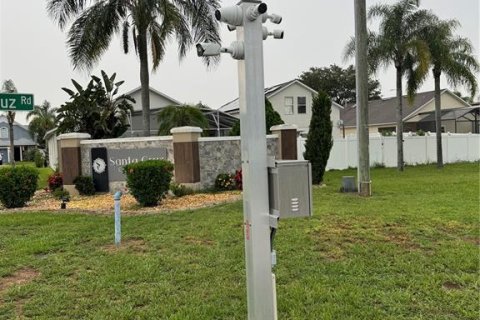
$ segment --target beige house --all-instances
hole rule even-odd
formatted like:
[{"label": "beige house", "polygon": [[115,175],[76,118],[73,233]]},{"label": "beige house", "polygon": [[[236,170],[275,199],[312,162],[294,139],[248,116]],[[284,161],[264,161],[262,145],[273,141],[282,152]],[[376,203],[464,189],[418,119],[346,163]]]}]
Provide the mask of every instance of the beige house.
[{"label": "beige house", "polygon": [[[472,108],[469,104],[447,89],[443,89],[441,93],[442,127],[443,132],[459,133],[478,132],[478,108]],[[407,97],[403,95],[404,132],[415,132],[419,130],[435,132],[435,121],[434,114],[435,110],[434,91],[430,91],[416,94],[412,104],[409,103]],[[396,132],[396,113],[397,101],[396,97],[369,101],[369,133]],[[356,135],[356,105],[345,108],[342,114],[345,135]]]},{"label": "beige house", "polygon": [[[300,133],[307,133],[309,129],[310,121],[312,114],[312,103],[313,95],[318,94],[315,90],[307,86],[300,81],[296,79],[274,86],[265,89],[265,94],[267,98],[271,103],[273,107],[280,115],[285,124],[296,125]],[[333,138],[342,137],[342,132],[340,124],[340,111],[344,108],[336,103],[332,101],[331,119],[333,126],[332,134]],[[239,118],[239,105],[238,98],[220,107],[219,110]]]}]

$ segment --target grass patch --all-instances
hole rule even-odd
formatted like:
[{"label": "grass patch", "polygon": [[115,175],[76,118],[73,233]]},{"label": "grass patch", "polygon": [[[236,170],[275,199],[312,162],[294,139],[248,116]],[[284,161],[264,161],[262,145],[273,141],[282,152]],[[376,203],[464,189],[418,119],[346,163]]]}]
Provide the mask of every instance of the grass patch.
[{"label": "grass patch", "polygon": [[[28,166],[33,167],[37,169],[39,173],[39,177],[37,185],[37,190],[40,190],[46,188],[48,184],[47,185],[48,176],[52,174],[53,170],[49,167],[37,168],[36,167],[34,162],[29,162],[25,161],[23,162],[16,162],[17,167],[18,166]],[[7,164],[6,164],[5,166],[11,166]]]},{"label": "grass patch", "polygon": [[[278,264],[276,268],[279,319],[478,319],[479,168],[479,164],[455,164],[438,171],[434,166],[409,167],[402,173],[386,168],[372,170],[373,198],[364,198],[338,192],[343,175],[355,175],[354,170],[326,172],[325,187],[314,187],[314,216],[309,219],[281,219],[276,241]],[[35,270],[36,276],[23,283],[12,285],[0,293],[0,319],[25,318],[60,319],[246,319],[246,300],[242,206],[241,201],[210,208],[166,214],[124,217],[122,221],[123,244],[119,249],[113,246],[113,217],[73,214],[29,213],[0,214],[0,279],[11,279],[22,270]]]}]

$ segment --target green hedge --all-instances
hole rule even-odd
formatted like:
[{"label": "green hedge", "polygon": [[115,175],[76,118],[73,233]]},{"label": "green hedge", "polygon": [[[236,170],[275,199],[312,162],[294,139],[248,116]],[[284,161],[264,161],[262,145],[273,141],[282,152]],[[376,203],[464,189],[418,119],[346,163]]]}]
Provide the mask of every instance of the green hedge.
[{"label": "green hedge", "polygon": [[19,166],[15,167],[6,167],[0,168],[0,202],[7,208],[23,207],[32,197],[36,191],[38,179],[38,170],[34,168],[26,166]]},{"label": "green hedge", "polygon": [[75,188],[79,191],[80,195],[94,195],[96,190],[94,185],[93,178],[90,176],[79,176],[75,178],[73,182],[75,186]]},{"label": "green hedge", "polygon": [[149,160],[136,163],[127,164],[123,169],[127,179],[127,186],[132,194],[140,205],[145,206],[155,206],[161,202],[161,200],[168,191],[173,173],[173,165],[171,162],[164,160]]}]

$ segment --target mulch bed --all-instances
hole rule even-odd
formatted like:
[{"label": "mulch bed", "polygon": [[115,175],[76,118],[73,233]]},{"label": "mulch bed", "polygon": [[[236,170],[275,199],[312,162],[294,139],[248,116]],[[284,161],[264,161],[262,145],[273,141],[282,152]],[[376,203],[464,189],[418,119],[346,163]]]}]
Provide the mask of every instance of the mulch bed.
[{"label": "mulch bed", "polygon": [[[121,199],[121,210],[122,214],[128,214],[132,215],[137,214],[167,212],[200,208],[213,206],[218,204],[236,201],[241,199],[241,191],[230,191],[219,193],[200,193],[181,197],[167,196],[157,207],[141,207],[130,194],[123,195]],[[23,208],[7,209],[0,205],[0,213],[16,211],[53,211],[82,212],[96,214],[112,214],[114,210],[114,204],[113,195],[108,193],[91,196],[73,196],[67,204],[67,209],[61,210],[60,207],[61,201],[53,197],[50,193],[43,190],[38,190],[35,194],[31,201]]]}]

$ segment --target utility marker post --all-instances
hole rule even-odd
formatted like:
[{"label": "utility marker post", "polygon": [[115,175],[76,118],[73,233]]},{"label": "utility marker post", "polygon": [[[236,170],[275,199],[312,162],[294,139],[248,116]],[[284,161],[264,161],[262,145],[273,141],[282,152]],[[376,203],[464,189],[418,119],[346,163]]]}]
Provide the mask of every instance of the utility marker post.
[{"label": "utility marker post", "polygon": [[121,191],[117,191],[114,195],[114,210],[115,230],[115,244],[117,247],[120,246],[121,242],[121,221],[120,202],[122,194],[122,192]]}]

